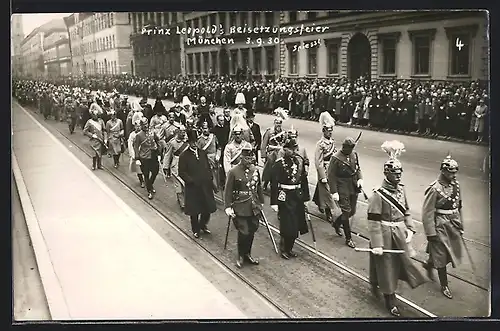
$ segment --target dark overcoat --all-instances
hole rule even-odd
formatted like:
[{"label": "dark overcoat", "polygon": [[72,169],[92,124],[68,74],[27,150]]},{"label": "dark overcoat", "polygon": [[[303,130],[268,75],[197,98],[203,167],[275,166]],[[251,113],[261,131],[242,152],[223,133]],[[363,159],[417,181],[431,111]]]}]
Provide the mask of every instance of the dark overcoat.
[{"label": "dark overcoat", "polygon": [[[304,162],[300,156],[295,155],[291,158],[279,158],[274,164],[272,168],[271,185],[271,205],[279,205],[278,215],[280,226],[280,235],[284,237],[297,238],[299,234],[304,234],[308,233],[308,227],[306,222],[305,207],[304,203],[310,199],[309,189],[304,167]],[[284,190],[280,189],[279,184],[294,185],[300,184],[300,188],[295,190]],[[285,199],[280,199],[281,195]]]},{"label": "dark overcoat", "polygon": [[198,149],[198,159],[192,149],[188,149],[179,156],[178,174],[185,183],[185,202],[184,213],[188,215],[209,214],[213,213],[217,210],[215,202],[212,179],[213,181],[213,176],[207,155],[205,151]]}]

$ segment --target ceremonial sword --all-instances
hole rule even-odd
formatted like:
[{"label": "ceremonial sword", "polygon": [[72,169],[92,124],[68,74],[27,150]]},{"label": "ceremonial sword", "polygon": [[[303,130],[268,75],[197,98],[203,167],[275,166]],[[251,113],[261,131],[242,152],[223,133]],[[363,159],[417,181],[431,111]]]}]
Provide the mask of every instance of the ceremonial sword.
[{"label": "ceremonial sword", "polygon": [[271,231],[270,226],[265,215],[263,211],[261,211],[262,218],[268,231],[270,237],[274,248],[276,253],[279,254],[279,252],[275,241]]},{"label": "ceremonial sword", "polygon": [[[384,248],[383,253],[396,253],[401,254],[405,252],[404,250],[397,250],[389,249],[385,249]],[[373,254],[373,249],[369,248],[357,248],[356,246],[355,251],[362,252],[372,252]]]},{"label": "ceremonial sword", "polygon": [[305,213],[306,217],[306,218],[308,222],[311,229],[311,231],[314,247],[314,248],[317,253],[317,244],[315,235],[311,219],[306,207]]},{"label": "ceremonial sword", "polygon": [[[355,144],[357,144],[360,139],[362,135],[363,131],[360,131],[360,132],[357,137],[355,141]],[[361,190],[361,191],[366,201],[367,199],[368,201],[368,197],[367,195],[363,189],[362,187]]]}]

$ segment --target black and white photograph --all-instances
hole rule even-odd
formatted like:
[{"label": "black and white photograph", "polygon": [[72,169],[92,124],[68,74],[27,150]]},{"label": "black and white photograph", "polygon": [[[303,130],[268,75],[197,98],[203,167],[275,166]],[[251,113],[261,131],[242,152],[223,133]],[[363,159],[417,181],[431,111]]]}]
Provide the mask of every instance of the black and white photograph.
[{"label": "black and white photograph", "polygon": [[486,10],[304,11],[246,11],[15,13],[11,15],[12,245],[13,322],[40,321],[218,320],[325,319],[392,319],[486,317],[491,315],[490,130],[490,17]]}]

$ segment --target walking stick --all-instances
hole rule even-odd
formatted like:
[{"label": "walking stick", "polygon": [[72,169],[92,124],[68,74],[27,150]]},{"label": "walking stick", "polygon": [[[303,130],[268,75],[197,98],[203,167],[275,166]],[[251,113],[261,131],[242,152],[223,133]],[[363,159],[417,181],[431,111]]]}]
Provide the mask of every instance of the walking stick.
[{"label": "walking stick", "polygon": [[311,228],[311,233],[313,241],[315,251],[317,252],[317,243],[314,230],[313,227],[311,219],[307,209],[306,207],[305,212],[306,218],[309,224],[310,230]]},{"label": "walking stick", "polygon": [[471,267],[473,271],[474,275],[477,275],[476,268],[474,262],[473,262],[471,254],[462,235],[460,236],[464,245],[464,247],[468,256],[469,262],[470,260]]},{"label": "walking stick", "polygon": [[224,246],[224,250],[226,250],[228,241],[228,237],[229,233],[231,220],[232,219],[229,215],[228,219],[228,223],[226,233]]},{"label": "walking stick", "polygon": [[261,211],[262,218],[268,231],[270,237],[273,244],[274,249],[277,254],[279,254],[279,252],[275,241],[271,231],[270,226],[264,213]]}]

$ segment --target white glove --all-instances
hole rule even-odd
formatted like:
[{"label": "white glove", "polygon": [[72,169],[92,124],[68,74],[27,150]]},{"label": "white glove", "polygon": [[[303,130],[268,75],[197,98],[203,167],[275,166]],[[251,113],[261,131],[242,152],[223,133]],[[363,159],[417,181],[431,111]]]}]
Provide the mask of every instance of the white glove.
[{"label": "white glove", "polygon": [[271,205],[271,208],[274,210],[272,211],[278,212],[278,205]]},{"label": "white glove", "polygon": [[229,207],[225,209],[225,212],[227,216],[232,217],[236,216],[234,211],[233,208]]},{"label": "white glove", "polygon": [[159,163],[161,160],[161,156],[158,155],[157,158]]},{"label": "white glove", "polygon": [[464,234],[464,230],[460,230],[460,234],[463,235]]},{"label": "white glove", "polygon": [[357,186],[361,188],[363,185],[363,181],[364,180],[360,179],[357,181]]},{"label": "white glove", "polygon": [[411,230],[407,229],[406,230],[406,243],[410,243],[412,239],[413,235],[413,232]]},{"label": "white glove", "polygon": [[383,248],[381,247],[377,247],[372,249],[372,253],[375,255],[382,255],[383,253]]},{"label": "white glove", "polygon": [[136,165],[140,166],[141,165],[141,161],[140,160],[136,160]]},{"label": "white glove", "polygon": [[336,192],[335,194],[334,192],[332,196],[333,200],[334,200],[338,202],[340,198],[338,193]]},{"label": "white glove", "polygon": [[97,135],[95,133],[94,135],[93,133],[92,138],[97,139]]},{"label": "white glove", "polygon": [[321,183],[322,183],[326,184],[327,183],[327,179],[326,178],[322,178],[324,179],[321,179]]}]

